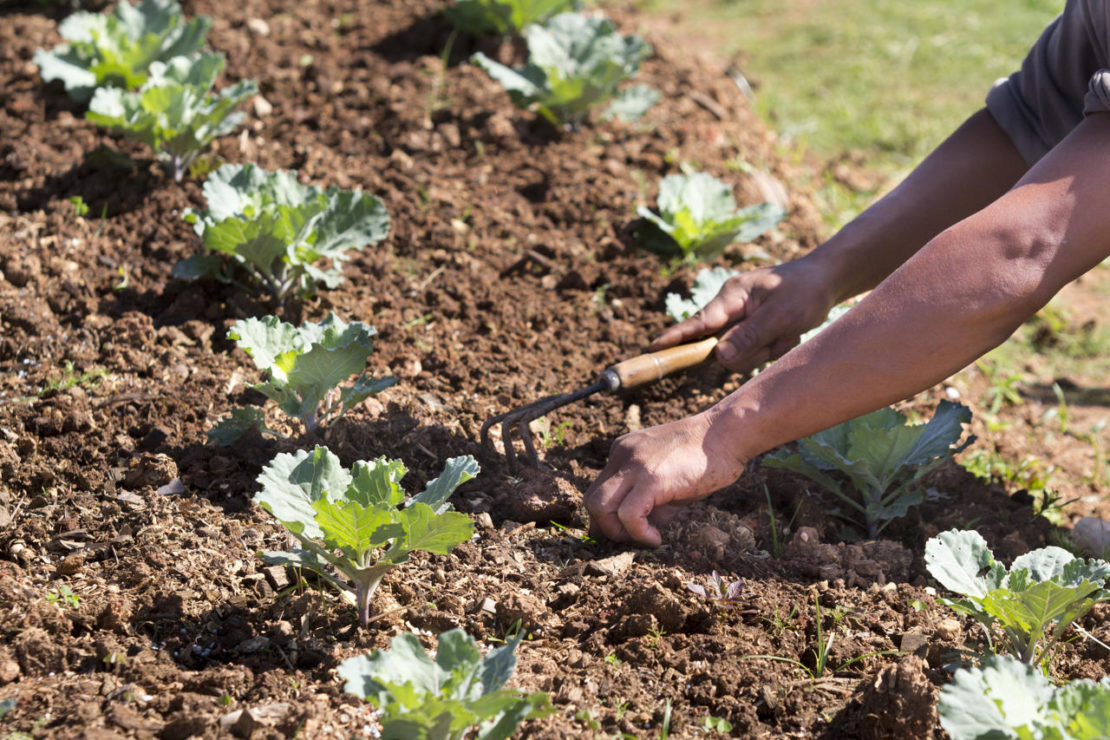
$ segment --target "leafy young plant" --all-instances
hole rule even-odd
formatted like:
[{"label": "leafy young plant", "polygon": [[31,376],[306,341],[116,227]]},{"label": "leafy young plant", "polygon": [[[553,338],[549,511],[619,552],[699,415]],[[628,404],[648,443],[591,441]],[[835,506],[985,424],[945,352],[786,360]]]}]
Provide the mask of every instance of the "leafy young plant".
[{"label": "leafy young plant", "polygon": [[77,12],[67,17],[59,26],[59,34],[70,43],[60,45],[49,51],[41,49],[36,52],[33,59],[44,81],[61,80],[69,96],[80,101],[87,101],[98,87],[111,86],[132,89],[143,85],[153,63],[196,53],[202,48],[212,21],[204,16],[185,22],[179,3],[174,0],[144,0],[136,7],[122,0],[111,15],[87,12]]},{"label": "leafy young plant", "polygon": [[[298,539],[304,548],[290,552],[268,551],[259,554],[267,563],[310,568],[338,589],[345,599],[358,608],[360,625],[368,625],[370,601],[386,572],[407,561],[411,553],[419,550],[443,555],[473,535],[473,525],[467,515],[453,511],[447,499],[458,486],[479,474],[479,464],[470,456],[449,458],[442,474],[402,506],[405,496],[398,483],[407,471],[402,461],[382,459],[356,462],[349,472],[328,448],[317,446],[311,451],[278,454],[257,478],[263,489],[252,499],[269,512]],[[347,582],[342,582],[327,571],[330,564]]]},{"label": "leafy young plant", "polygon": [[964,668],[956,672],[951,683],[941,689],[938,704],[941,725],[953,740],[990,740],[1042,738],[1049,740],[1095,740],[1110,736],[1110,677],[1099,681],[1079,680],[1057,687],[1040,671],[1009,656],[993,656],[986,659],[982,668]]},{"label": "leafy young plant", "polygon": [[609,19],[564,12],[543,25],[530,25],[523,31],[530,54],[528,64],[521,69],[513,69],[492,60],[479,51],[471,60],[503,85],[516,105],[534,110],[555,126],[581,124],[595,105],[613,99],[611,109],[602,117],[618,117],[624,120],[635,120],[656,102],[659,93],[644,85],[630,86],[618,95],[618,86],[637,72],[641,63],[651,52],[650,46],[637,36],[622,36]]},{"label": "leafy young plant", "polygon": [[381,710],[382,740],[461,740],[470,728],[478,726],[475,737],[485,740],[502,740],[509,737],[522,720],[551,714],[548,696],[540,691],[529,695],[504,687],[516,666],[515,649],[523,637],[523,631],[483,657],[476,642],[460,628],[440,634],[434,662],[429,658],[416,635],[403,633],[393,638],[390,651],[375,650],[370,655],[350,658],[340,664],[338,673],[345,681],[344,691],[368,700]]},{"label": "leafy young plant", "polygon": [[156,62],[151,65],[149,77],[138,92],[130,92],[115,88],[98,88],[92,98],[86,118],[94,123],[143,142],[155,152],[175,181],[180,181],[190,166],[213,140],[230,132],[242,122],[245,114],[233,111],[258,91],[254,80],[244,80],[213,95],[210,91],[225,63],[223,54],[205,53],[195,57],[175,57],[166,63]]},{"label": "leafy young plant", "polygon": [[[893,520],[905,515],[909,507],[921,503],[923,494],[918,485],[920,479],[942,462],[974,442],[974,436],[955,448],[962,434],[962,425],[970,422],[971,415],[966,406],[942,400],[932,419],[925,425],[908,425],[904,415],[888,407],[843,423],[799,441],[797,453],[782,451],[764,458],[763,465],[787,469],[806,476],[838,497],[860,515],[868,536],[874,538]],[[849,493],[839,481],[828,474],[833,471],[846,475],[855,493]]]},{"label": "leafy young plant", "polygon": [[[231,273],[224,269],[225,257],[246,271],[257,282],[267,288],[275,299],[283,300],[292,294],[310,295],[319,283],[331,289],[343,281],[342,263],[348,259],[348,251],[381,241],[388,235],[390,220],[384,205],[373,194],[299,184],[295,171],[269,171],[250,165],[225,165],[209,176],[203,187],[208,209],[200,212],[189,210],[184,214],[211,254],[201,254],[185,260],[174,267],[173,276],[187,279],[210,277],[234,283]],[[330,265],[319,266],[325,259]]]},{"label": "leafy young plant", "polygon": [[[389,377],[374,380],[365,372],[366,362],[373,349],[374,328],[360,322],[345,323],[331,312],[324,320],[297,328],[273,316],[238,320],[227,333],[252,359],[257,367],[268,374],[268,378],[253,387],[275,402],[283,412],[300,420],[308,433],[315,430],[319,424],[336,419],[367,398],[395,384],[395,378]],[[230,445],[250,429],[279,436],[266,427],[262,409],[249,407],[236,410],[209,432],[210,439],[220,445]],[[360,374],[352,385],[339,386],[354,374]]]},{"label": "leafy young plant", "polygon": [[930,539],[926,544],[925,561],[930,574],[943,586],[964,597],[943,602],[956,611],[971,616],[981,623],[989,638],[996,627],[1001,630],[1006,650],[1024,663],[1047,662],[1067,627],[1085,614],[1097,603],[1110,600],[1110,593],[1102,588],[1110,574],[1110,563],[1100,560],[1082,560],[1062,548],[1050,546],[1017,557],[1009,570],[995,560],[983,537],[974,531],[950,530]]},{"label": "leafy young plant", "polygon": [[518,34],[528,25],[544,22],[557,14],[565,11],[578,9],[582,4],[577,0],[459,0],[456,4],[448,8],[446,12],[447,18],[458,28],[467,33],[474,34],[494,33],[499,35]]},{"label": "leafy young plant", "polygon": [[667,175],[660,183],[658,201],[659,215],[642,205],[636,212],[646,222],[638,235],[648,249],[665,254],[679,253],[688,262],[711,259],[734,242],[750,242],[778,224],[786,213],[780,206],[767,202],[738,209],[729,186],[707,173]]}]

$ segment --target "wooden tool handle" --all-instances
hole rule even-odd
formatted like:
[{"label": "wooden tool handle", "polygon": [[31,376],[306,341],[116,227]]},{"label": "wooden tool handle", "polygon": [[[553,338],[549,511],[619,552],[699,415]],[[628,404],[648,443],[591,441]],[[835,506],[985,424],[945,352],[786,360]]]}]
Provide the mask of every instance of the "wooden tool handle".
[{"label": "wooden tool handle", "polygon": [[608,371],[616,374],[620,381],[620,387],[629,388],[655,381],[673,372],[691,367],[704,361],[712,352],[718,342],[718,337],[710,337],[696,342],[677,346],[631,358],[612,366]]}]

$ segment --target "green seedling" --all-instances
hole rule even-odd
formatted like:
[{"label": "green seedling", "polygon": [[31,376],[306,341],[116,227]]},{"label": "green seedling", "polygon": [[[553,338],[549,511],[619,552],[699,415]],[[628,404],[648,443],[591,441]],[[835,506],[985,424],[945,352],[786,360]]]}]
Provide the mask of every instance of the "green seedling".
[{"label": "green seedling", "polygon": [[[395,384],[395,377],[375,379],[365,372],[367,359],[372,352],[375,329],[361,322],[345,323],[331,312],[324,320],[297,328],[273,316],[240,320],[233,324],[228,334],[252,359],[257,367],[267,373],[268,378],[252,387],[275,402],[284,413],[301,421],[307,433],[342,416],[367,398]],[[252,429],[280,437],[265,425],[265,412],[259,407],[236,408],[207,434],[216,445],[230,445]],[[341,385],[354,375],[359,375],[351,385]]]},{"label": "green seedling", "polygon": [[970,615],[981,624],[993,649],[996,631],[1002,635],[1000,649],[1028,664],[1039,663],[1046,666],[1067,628],[1084,615],[1097,603],[1110,600],[1110,593],[1103,588],[1110,575],[1110,563],[1100,560],[1082,560],[1061,548],[1052,546],[1032,551],[1016,558],[1009,570],[995,560],[983,537],[974,531],[949,530],[926,542],[925,561],[929,573],[943,586],[963,598],[941,600],[958,613]]},{"label": "green seedling", "polygon": [[608,19],[564,12],[554,17],[546,25],[530,25],[523,32],[529,51],[529,60],[525,68],[513,69],[494,61],[479,51],[471,59],[505,87],[515,105],[534,111],[557,127],[582,125],[595,105],[612,100],[602,118],[617,118],[628,121],[637,119],[658,100],[658,93],[645,85],[633,85],[618,93],[619,83],[633,76],[651,52],[650,46],[638,36],[622,36]]},{"label": "green seedling", "polygon": [[[402,461],[382,459],[356,462],[350,471],[326,448],[317,446],[313,451],[278,454],[257,478],[263,489],[252,499],[270,513],[299,540],[304,549],[287,552],[267,551],[259,554],[267,564],[310,568],[335,587],[348,602],[357,607],[360,625],[366,626],[370,620],[370,601],[385,575],[393,568],[408,561],[411,552],[424,551],[443,555],[473,535],[473,525],[468,516],[453,510],[447,500],[456,487],[478,475],[479,466],[471,456],[449,458],[442,475],[429,483],[425,490],[407,501],[398,483],[407,471]],[[339,576],[331,575],[329,564]]]},{"label": "green seedling", "polygon": [[[838,497],[862,518],[844,517],[865,529],[869,537],[875,538],[892,521],[905,515],[910,507],[922,503],[924,494],[919,485],[922,478],[951,456],[960,452],[974,441],[974,436],[957,446],[963,432],[962,425],[970,422],[971,412],[963,405],[942,400],[930,422],[923,425],[908,425],[903,414],[888,408],[843,423],[799,441],[796,454],[783,451],[764,457],[763,465],[786,469],[806,476]],[[834,471],[845,475],[851,483],[854,495],[848,492],[839,481],[828,474]]]},{"label": "green seedling", "polygon": [[82,218],[89,213],[89,207],[81,195],[74,195],[69,198],[69,202],[71,203],[74,216],[77,218]]},{"label": "green seedling", "polygon": [[63,603],[73,609],[77,609],[80,604],[80,599],[79,595],[72,591],[72,589],[66,585],[62,585],[54,592],[48,593],[45,598],[48,603],[55,604]]},{"label": "green seedling", "polygon": [[524,636],[522,632],[483,657],[476,642],[462,630],[456,629],[440,634],[434,661],[428,656],[416,635],[403,633],[393,638],[389,651],[376,650],[368,656],[349,658],[340,664],[338,674],[345,682],[344,691],[371,702],[381,713],[381,739],[386,740],[407,740],[414,737],[429,740],[461,740],[472,728],[476,729],[474,737],[484,740],[503,740],[511,736],[522,720],[547,716],[552,712],[547,695],[541,692],[528,694],[504,687],[514,670],[516,661],[514,651]]},{"label": "green seedling", "polygon": [[[207,179],[203,187],[208,209],[201,211],[187,210],[184,214],[210,253],[195,256],[178,263],[171,274],[182,279],[213,278],[230,283],[236,281],[223,262],[228,259],[281,302],[291,295],[309,296],[321,285],[332,289],[343,281],[342,263],[351,258],[349,252],[383,240],[389,232],[390,218],[384,206],[376,197],[361,192],[301,185],[294,171],[269,172],[251,164],[222,166]],[[319,266],[326,259],[328,267]]]},{"label": "green seedling", "polygon": [[[664,254],[678,255],[688,262],[704,261],[713,258],[734,242],[750,242],[777,225],[786,213],[782,208],[769,202],[738,208],[729,185],[704,172],[696,172],[689,174],[670,175],[659,182],[658,214],[641,205],[636,212],[645,222],[637,235],[647,249]],[[717,291],[730,276],[722,267],[705,275],[706,282],[698,290],[700,297],[708,294],[716,284]],[[667,309],[673,315],[687,313],[688,305],[675,303]]]},{"label": "green seedling", "polygon": [[1008,656],[993,656],[986,659],[981,668],[962,668],[956,672],[951,683],[941,688],[938,704],[941,725],[953,740],[981,740],[1011,738],[1018,740],[1041,738],[1056,740],[1093,740],[1110,737],[1110,677],[1100,681],[1078,680],[1058,686],[1034,667]]},{"label": "green seedling", "polygon": [[203,154],[212,141],[231,132],[244,120],[245,114],[234,111],[258,91],[254,80],[244,80],[215,94],[210,92],[225,64],[223,54],[207,52],[193,57],[178,56],[163,62],[152,62],[147,80],[136,93],[116,88],[98,88],[92,98],[86,120],[145,143],[165,165],[167,173],[177,182],[181,181],[195,160]]},{"label": "green seedling", "polygon": [[69,96],[80,101],[89,101],[97,88],[109,86],[133,90],[144,84],[154,63],[194,54],[203,47],[212,20],[205,17],[185,21],[179,4],[174,0],[144,0],[136,7],[125,0],[118,4],[112,14],[81,12],[70,14],[58,27],[59,34],[68,42],[51,50],[38,49],[33,58],[44,81],[61,80]]}]

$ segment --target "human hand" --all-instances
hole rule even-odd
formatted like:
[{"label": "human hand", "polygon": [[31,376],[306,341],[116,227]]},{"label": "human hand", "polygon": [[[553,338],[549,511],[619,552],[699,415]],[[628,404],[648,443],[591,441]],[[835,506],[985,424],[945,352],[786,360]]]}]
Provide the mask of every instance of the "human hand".
[{"label": "human hand", "polygon": [[798,344],[803,333],[821,324],[835,301],[835,287],[825,271],[803,258],[776,267],[756,269],[729,279],[715,298],[692,317],[665,330],[648,348],[653,351],[688,342],[730,327],[722,336],[716,350],[718,362],[737,372],[746,372],[766,362],[780,357]]},{"label": "human hand", "polygon": [[735,450],[720,442],[726,435],[716,434],[709,413],[705,413],[622,436],[613,443],[607,465],[585,494],[585,502],[591,518],[590,534],[602,534],[618,543],[631,540],[654,547],[661,545],[662,539],[657,526],[669,520],[676,506],[688,504],[732,483],[742,474],[745,462]]}]

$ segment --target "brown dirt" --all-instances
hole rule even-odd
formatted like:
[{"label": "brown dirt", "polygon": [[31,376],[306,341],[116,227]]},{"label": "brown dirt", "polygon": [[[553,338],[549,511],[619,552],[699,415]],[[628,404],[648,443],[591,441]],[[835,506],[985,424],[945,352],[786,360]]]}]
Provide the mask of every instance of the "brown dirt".
[{"label": "brown dirt", "polygon": [[[627,225],[658,179],[688,160],[733,182],[743,203],[762,197],[753,182],[726,165],[738,157],[789,184],[795,174],[726,76],[660,37],[642,76],[665,96],[640,127],[605,124],[562,135],[513,107],[485,74],[461,61],[471,49],[461,41],[446,68],[439,57],[449,34],[433,2],[247,0],[229,5],[195,0],[185,10],[215,16],[211,45],[229,55],[228,77],[255,76],[272,111],[255,104],[242,134],[219,142],[225,159],[298,170],[305,181],[366,189],[384,199],[394,220],[390,239],[353,259],[340,289],[283,311],[290,320],[319,319],[329,310],[373,323],[380,333],[370,365],[400,382],[322,433],[225,449],[205,447],[205,432],[257,379],[247,357],[224,338],[229,323],[272,308],[223,286],[177,282],[169,269],[199,247],[181,212],[202,205],[199,184],[169,182],[141,149],[100,134],[56,89],[43,89],[31,60],[34,49],[58,43],[54,22],[30,3],[0,12],[0,131],[0,572],[0,698],[17,700],[0,727],[41,737],[367,736],[370,708],[343,694],[333,669],[342,658],[386,644],[405,628],[435,633],[456,626],[491,641],[519,619],[532,637],[521,646],[515,685],[550,692],[558,713],[523,728],[524,737],[657,735],[669,700],[674,737],[696,736],[706,716],[727,718],[737,735],[761,737],[917,734],[934,723],[931,701],[951,653],[975,636],[927,593],[920,552],[927,536],[973,522],[1005,558],[1048,543],[1056,531],[1023,504],[950,464],[930,481],[940,495],[874,543],[847,537],[822,498],[794,476],[758,470],[690,512],[656,552],[631,551],[586,539],[580,493],[601,468],[609,442],[634,423],[655,424],[704,408],[742,381],[710,366],[625,396],[595,398],[555,414],[546,468],[514,477],[475,441],[483,419],[538,397],[589,383],[600,368],[638,352],[663,325],[662,295],[690,284],[693,269],[672,269],[630,243]],[[422,556],[386,579],[374,610],[383,617],[364,631],[336,597],[259,563],[256,550],[285,547],[288,536],[250,501],[259,470],[276,452],[324,442],[347,463],[384,454],[405,460],[415,490],[453,454],[479,455],[484,473],[453,497],[457,508],[480,516],[479,536],[449,557]],[[756,246],[774,259],[787,259],[818,243],[819,218],[806,192],[792,191],[790,218]],[[746,581],[741,607],[729,611],[701,601],[685,586],[715,570]],[[791,664],[753,656],[774,655],[812,665],[818,602],[825,630],[837,630],[829,674],[815,681]],[[1107,657],[1085,643],[1073,643],[1057,659],[1066,675],[1102,675]],[[102,146],[116,147],[139,162],[117,170],[85,157]],[[765,483],[780,527],[793,517],[793,534],[775,559]],[[1085,622],[1104,641],[1104,608]],[[733,264],[755,250],[735,246],[720,261]],[[74,216],[70,196],[89,203],[88,217]],[[50,599],[65,585],[80,603]],[[247,28],[252,18],[266,19],[268,35]],[[636,29],[636,15],[619,12],[622,27]],[[889,702],[900,714],[875,719]]]}]

